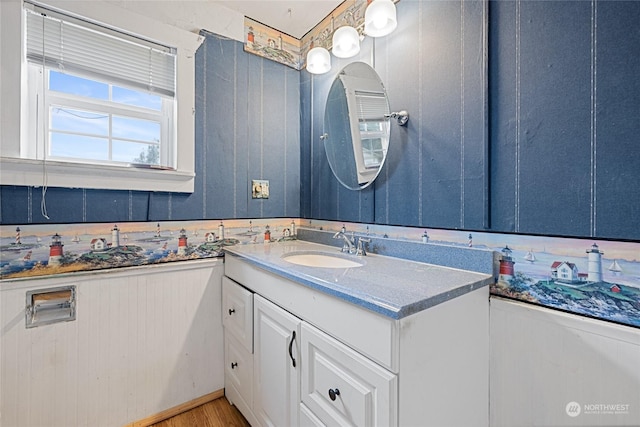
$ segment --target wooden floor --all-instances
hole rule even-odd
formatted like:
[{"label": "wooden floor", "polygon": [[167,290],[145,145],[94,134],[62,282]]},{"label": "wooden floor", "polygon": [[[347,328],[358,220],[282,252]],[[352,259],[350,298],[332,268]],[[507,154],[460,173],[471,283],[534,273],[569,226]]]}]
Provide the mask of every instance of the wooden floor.
[{"label": "wooden floor", "polygon": [[153,425],[152,427],[250,427],[249,424],[235,406],[230,405],[226,398],[222,397],[197,407],[193,409]]}]

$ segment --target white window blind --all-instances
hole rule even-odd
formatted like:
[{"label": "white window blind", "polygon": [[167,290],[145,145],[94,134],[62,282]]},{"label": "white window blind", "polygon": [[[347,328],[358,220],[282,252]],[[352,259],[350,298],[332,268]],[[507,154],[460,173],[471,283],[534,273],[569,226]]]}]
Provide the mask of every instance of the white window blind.
[{"label": "white window blind", "polygon": [[175,97],[175,79],[176,55],[174,49],[129,35],[92,23],[37,6],[25,3],[27,36],[27,60],[58,70],[103,77],[107,81],[133,88],[171,97]]},{"label": "white window blind", "polygon": [[357,112],[359,121],[368,121],[372,120],[377,121],[384,121],[385,119],[384,114],[389,111],[386,97],[384,93],[380,93],[359,91],[355,90],[355,96],[357,108]]}]

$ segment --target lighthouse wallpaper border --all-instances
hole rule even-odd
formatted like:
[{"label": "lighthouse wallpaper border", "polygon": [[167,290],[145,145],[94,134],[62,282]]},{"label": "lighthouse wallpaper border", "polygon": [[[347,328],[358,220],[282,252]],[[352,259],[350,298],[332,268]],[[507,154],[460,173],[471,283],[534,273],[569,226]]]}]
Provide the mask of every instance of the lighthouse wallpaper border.
[{"label": "lighthouse wallpaper border", "polygon": [[41,225],[0,226],[0,280],[21,279],[68,273],[75,273],[97,270],[223,257],[225,247],[240,244],[263,242],[263,235],[268,229],[274,240],[293,239],[290,229],[294,227],[291,221],[281,219],[268,222],[263,220],[245,220],[170,222],[134,222],[118,224],[109,223]]},{"label": "lighthouse wallpaper border", "polygon": [[548,238],[541,239],[528,237],[512,245],[506,244],[501,250],[499,273],[498,279],[491,287],[491,294],[582,315],[632,326],[640,328],[640,247],[639,243],[595,240]]},{"label": "lighthouse wallpaper border", "polygon": [[[401,227],[328,221],[273,219],[148,222],[40,225],[36,224],[0,226],[0,281],[112,268],[154,264],[224,256],[224,246],[239,244],[263,244],[267,234],[272,242],[294,238],[296,226],[314,229],[337,231],[343,226],[357,234],[408,242],[417,242],[492,251],[498,261],[493,270],[496,279],[489,289],[493,295],[633,327],[640,328],[640,242],[557,237]],[[425,244],[425,253],[433,249]]]}]

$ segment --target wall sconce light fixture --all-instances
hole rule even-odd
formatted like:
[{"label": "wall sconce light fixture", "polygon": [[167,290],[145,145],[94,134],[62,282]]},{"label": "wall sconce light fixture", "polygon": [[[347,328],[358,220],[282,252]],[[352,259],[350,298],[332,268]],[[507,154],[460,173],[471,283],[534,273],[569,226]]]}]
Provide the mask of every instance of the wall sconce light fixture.
[{"label": "wall sconce light fixture", "polygon": [[[397,17],[395,4],[393,0],[373,0],[367,7],[365,11],[364,24],[364,34],[373,37],[381,37],[389,34],[394,31],[397,26]],[[349,58],[354,56],[359,53],[361,36],[356,28],[347,25],[340,27],[334,31],[332,39],[332,52],[334,56],[341,58]],[[315,47],[307,52],[306,65],[307,71],[314,74],[322,74],[331,70],[331,60],[329,52],[325,47]]]},{"label": "wall sconce light fixture", "polygon": [[392,0],[373,0],[368,6],[365,12],[365,22],[364,33],[369,36],[374,37],[381,37],[389,34],[394,31],[397,25],[396,7]]},{"label": "wall sconce light fixture", "polygon": [[349,58],[354,56],[360,52],[360,37],[357,30],[350,26],[342,26],[334,32],[332,40],[332,51],[333,55],[339,58]]},{"label": "wall sconce light fixture", "polygon": [[306,67],[307,71],[313,74],[322,74],[328,72],[331,68],[331,60],[330,55],[328,50],[322,47],[315,47],[307,53],[306,63]]}]

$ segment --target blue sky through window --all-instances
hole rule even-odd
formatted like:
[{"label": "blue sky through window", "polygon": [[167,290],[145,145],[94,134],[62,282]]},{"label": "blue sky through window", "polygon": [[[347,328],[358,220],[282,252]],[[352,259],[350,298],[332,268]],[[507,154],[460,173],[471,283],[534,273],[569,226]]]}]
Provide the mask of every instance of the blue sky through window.
[{"label": "blue sky through window", "polygon": [[109,100],[109,85],[104,83],[54,71],[52,70],[49,75],[49,84],[50,90],[81,96],[105,100]]},{"label": "blue sky through window", "polygon": [[[68,105],[52,105],[50,111],[50,156],[123,162],[137,162],[152,150],[157,153],[161,139],[161,125],[162,97],[141,91],[133,90],[49,69],[49,89],[59,93],[62,99],[61,104],[65,104],[64,94],[85,98],[90,103],[92,111],[85,109],[85,104],[78,108],[78,102],[69,97]],[[134,116],[147,113],[136,113],[131,107],[144,109],[158,115],[158,120],[146,120]],[[157,164],[160,160],[156,157],[149,162]]]},{"label": "blue sky through window", "polygon": [[104,161],[109,160],[109,148],[108,139],[104,138],[90,137],[78,135],[54,133],[52,131],[50,143],[50,156],[70,158],[78,158],[94,160],[100,160]]},{"label": "blue sky through window", "polygon": [[65,131],[69,132],[90,134],[104,136],[108,136],[109,132],[109,116],[101,113],[96,113],[68,108],[58,107],[53,107],[51,111],[51,129],[55,131]]},{"label": "blue sky through window", "polygon": [[131,139],[149,142],[160,142],[160,123],[150,121],[114,116],[113,121],[112,136],[116,138]]},{"label": "blue sky through window", "polygon": [[159,111],[161,110],[162,100],[160,96],[132,90],[123,88],[117,86],[113,86],[113,94],[112,92],[113,101],[129,105],[152,109]]}]

